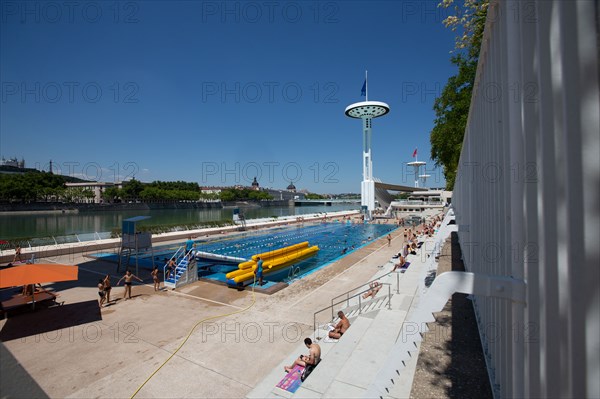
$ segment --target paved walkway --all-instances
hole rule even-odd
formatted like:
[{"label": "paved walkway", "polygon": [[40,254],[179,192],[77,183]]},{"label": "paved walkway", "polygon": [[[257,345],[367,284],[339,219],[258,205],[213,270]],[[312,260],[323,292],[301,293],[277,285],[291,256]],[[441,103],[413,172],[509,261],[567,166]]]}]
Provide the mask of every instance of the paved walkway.
[{"label": "paved walkway", "polygon": [[[123,300],[123,287],[113,287],[111,298],[117,302],[99,310],[97,303],[97,281],[105,273],[113,274],[113,286],[121,275],[115,275],[115,264],[79,257],[73,260],[80,265],[80,277],[77,282],[53,284],[52,288],[59,292],[63,306],[24,312],[0,321],[0,337],[5,347],[26,372],[6,382],[3,372],[1,397],[6,392],[24,392],[29,375],[49,397],[130,397],[177,348],[195,327],[187,342],[177,354],[149,380],[136,397],[242,398],[312,332],[313,312],[330,304],[331,298],[367,281],[400,249],[403,241],[401,228],[391,234],[394,238],[389,248],[384,237],[272,295],[241,291],[201,281],[176,291],[153,291],[150,275],[141,275],[147,285],[133,285],[133,299]],[[9,356],[2,356],[3,363],[12,361]]]}]

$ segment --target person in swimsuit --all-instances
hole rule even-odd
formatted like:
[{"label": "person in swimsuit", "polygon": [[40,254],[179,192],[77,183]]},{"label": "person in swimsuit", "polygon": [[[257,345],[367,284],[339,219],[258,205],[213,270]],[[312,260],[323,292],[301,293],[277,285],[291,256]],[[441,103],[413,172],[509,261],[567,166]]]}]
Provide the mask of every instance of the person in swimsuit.
[{"label": "person in swimsuit", "polygon": [[176,263],[175,259],[171,258],[169,261],[167,268],[168,272],[168,277],[166,278],[173,278],[175,274],[176,267]]},{"label": "person in swimsuit", "polygon": [[321,354],[321,348],[317,343],[313,343],[310,338],[305,338],[304,342],[306,346],[309,350],[309,355],[300,355],[294,362],[291,366],[285,366],[284,371],[288,373],[297,365],[304,367],[308,365],[313,365],[315,366],[319,363]]},{"label": "person in swimsuit", "polygon": [[363,299],[365,299],[369,297],[375,297],[375,296],[379,291],[382,287],[381,283],[378,281],[374,281],[369,284],[369,286],[370,290],[363,294]]},{"label": "person in swimsuit", "polygon": [[134,278],[140,281],[141,282],[143,282],[143,280],[133,274],[128,270],[127,270],[125,275],[118,281],[117,285],[119,285],[123,279],[124,281],[125,279],[125,288],[124,297],[122,298],[128,299],[132,298],[131,297],[131,291],[132,279]]},{"label": "person in swimsuit", "polygon": [[14,256],[12,264],[13,263],[14,263],[18,260],[19,262],[23,262],[21,251],[21,249],[20,245],[17,245]]},{"label": "person in swimsuit", "polygon": [[192,238],[192,236],[188,236],[188,239],[185,244],[185,253],[188,257],[188,258],[190,261],[193,255],[192,251],[194,248],[194,242]]},{"label": "person in swimsuit", "polygon": [[99,306],[102,307],[104,303],[106,298],[105,294],[104,287],[103,279],[99,279],[98,286],[97,284],[98,289],[99,301]]},{"label": "person in swimsuit", "polygon": [[263,285],[263,261],[259,256],[257,259],[257,267],[255,271],[256,277],[258,280],[258,285],[261,286]]},{"label": "person in swimsuit", "polygon": [[350,326],[350,322],[342,311],[338,311],[338,316],[340,320],[331,332],[330,330],[329,335],[328,333],[329,338],[338,339],[345,333]]},{"label": "person in swimsuit", "polygon": [[110,302],[110,292],[112,288],[110,279],[110,275],[107,274],[104,279],[103,281],[104,287],[104,291],[106,296],[106,300],[107,306]]},{"label": "person in swimsuit", "polygon": [[153,279],[154,285],[154,289],[155,291],[159,291],[160,289],[160,281],[158,275],[159,271],[157,266],[155,266],[151,273],[151,275]]}]

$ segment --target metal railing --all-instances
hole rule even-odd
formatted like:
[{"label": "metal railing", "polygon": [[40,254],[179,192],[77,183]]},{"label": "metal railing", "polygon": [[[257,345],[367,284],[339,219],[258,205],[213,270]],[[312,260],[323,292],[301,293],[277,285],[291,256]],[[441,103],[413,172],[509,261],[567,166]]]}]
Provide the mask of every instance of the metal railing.
[{"label": "metal railing", "polygon": [[350,297],[350,293],[351,293],[365,286],[369,286],[372,283],[378,281],[387,276],[394,273],[396,274],[396,293],[399,293],[399,282],[400,275],[403,272],[399,270],[393,270],[389,272],[382,275],[381,276],[367,282],[335,297],[331,301],[333,307],[334,302],[340,298],[346,296],[346,301],[349,302]]},{"label": "metal railing", "polygon": [[176,282],[177,268],[181,259],[183,259],[185,254],[185,247],[181,246],[176,251],[169,259],[165,264],[163,267],[163,271],[164,281],[166,282],[169,277],[170,279],[170,272],[168,275],[167,272],[168,266],[172,259],[175,263],[175,267],[172,271],[173,275],[173,279],[176,284]]},{"label": "metal railing", "polygon": [[[358,304],[359,314],[363,313],[362,312],[362,295],[374,289],[373,287],[369,287],[369,288],[359,292],[345,299],[331,304],[331,305],[319,310],[314,313],[313,318],[313,327],[315,334],[318,328],[317,319],[317,315],[326,311],[331,310],[331,318],[329,321],[335,320],[335,314],[334,310],[335,306],[345,303],[349,303],[350,299],[358,297]],[[391,309],[391,298],[392,294],[391,289],[391,283],[381,283],[381,286],[387,286],[388,290],[387,299],[388,297],[388,308]],[[375,300],[375,295],[372,296],[374,297],[367,302],[371,303],[376,300],[380,300],[381,296]]]}]

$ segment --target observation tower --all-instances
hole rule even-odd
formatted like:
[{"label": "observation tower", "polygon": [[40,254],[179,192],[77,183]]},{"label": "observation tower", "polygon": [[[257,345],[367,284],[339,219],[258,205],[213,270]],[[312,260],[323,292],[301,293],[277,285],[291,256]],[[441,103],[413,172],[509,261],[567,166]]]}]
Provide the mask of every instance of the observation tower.
[{"label": "observation tower", "polygon": [[365,75],[365,82],[363,86],[362,95],[364,95],[366,101],[355,103],[348,106],[345,110],[345,114],[349,117],[358,119],[362,119],[363,129],[363,179],[361,183],[361,208],[370,220],[372,211],[375,209],[375,183],[373,178],[372,163],[371,140],[372,131],[371,129],[372,119],[386,115],[390,109],[387,103],[376,101],[368,101],[368,97],[367,80]]}]

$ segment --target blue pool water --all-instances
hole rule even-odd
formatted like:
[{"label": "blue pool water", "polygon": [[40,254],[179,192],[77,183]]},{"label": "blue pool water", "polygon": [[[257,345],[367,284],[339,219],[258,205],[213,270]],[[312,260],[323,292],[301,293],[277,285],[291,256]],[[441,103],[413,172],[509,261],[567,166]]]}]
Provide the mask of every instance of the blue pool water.
[{"label": "blue pool water", "polygon": [[[274,250],[302,242],[308,241],[310,245],[318,245],[320,249],[315,256],[283,270],[271,273],[265,274],[266,288],[274,282],[290,282],[303,277],[350,253],[397,228],[395,225],[357,224],[348,224],[338,222],[307,226],[297,226],[271,229],[265,232],[251,232],[239,234],[218,239],[211,238],[196,240],[196,248],[200,251],[249,259],[256,254]],[[153,253],[140,254],[137,259],[139,267],[150,270],[152,266],[152,255],[154,255],[154,264],[162,270],[166,259],[170,258],[181,245],[154,246]],[[198,262],[199,277],[209,279],[226,282],[225,274],[238,269],[237,265],[215,262]],[[118,258],[116,254],[98,253],[94,257],[117,262]],[[130,265],[135,265],[135,258],[131,257]]]},{"label": "blue pool water", "polygon": [[[395,229],[394,225],[355,224],[336,223],[324,223],[324,224],[302,227],[294,227],[278,229],[263,233],[255,233],[232,237],[216,241],[197,241],[197,249],[201,251],[250,259],[252,255],[269,251],[306,241],[311,245],[318,245],[320,249],[316,255],[282,271],[266,274],[264,279],[273,282],[283,281],[288,282],[305,276],[341,257],[348,254]],[[200,277],[225,281],[225,274],[237,269],[237,265],[233,265],[214,263],[199,263]]]}]

